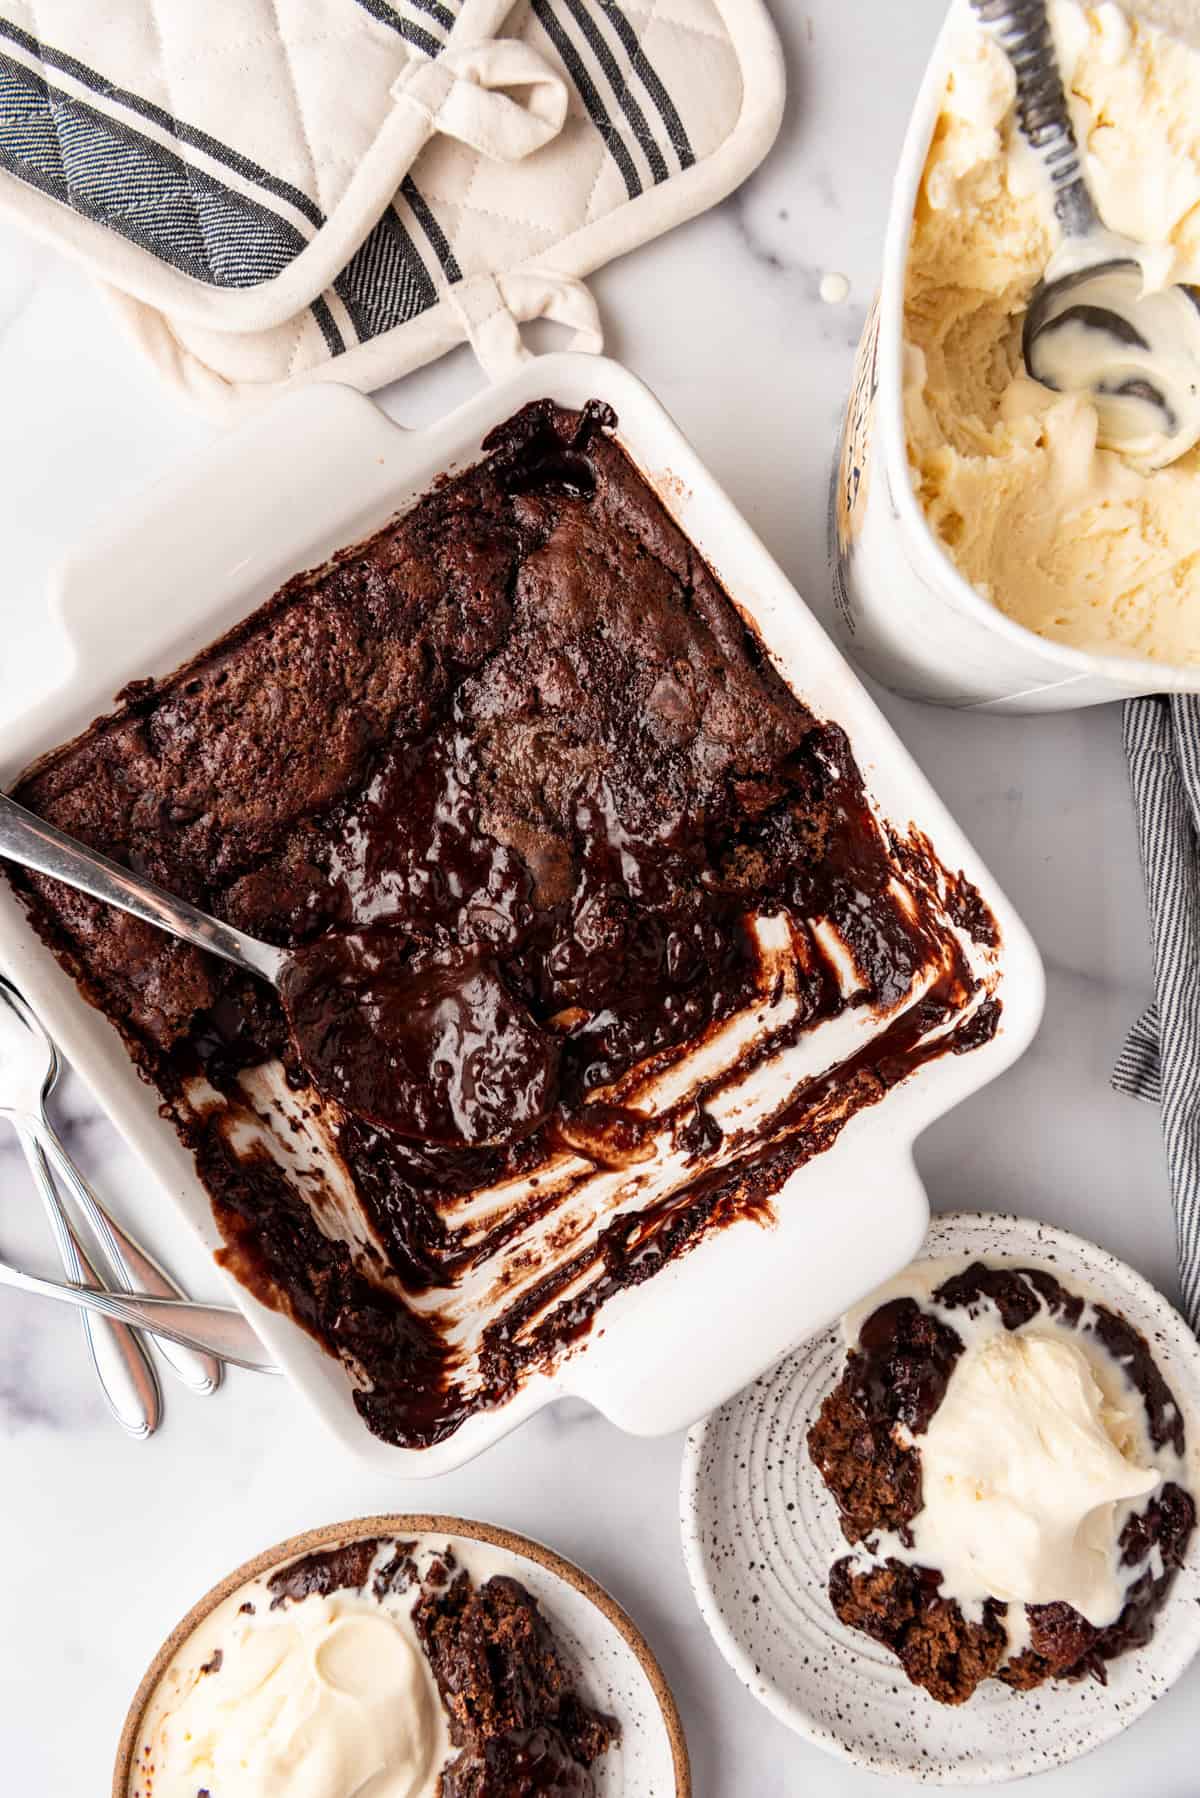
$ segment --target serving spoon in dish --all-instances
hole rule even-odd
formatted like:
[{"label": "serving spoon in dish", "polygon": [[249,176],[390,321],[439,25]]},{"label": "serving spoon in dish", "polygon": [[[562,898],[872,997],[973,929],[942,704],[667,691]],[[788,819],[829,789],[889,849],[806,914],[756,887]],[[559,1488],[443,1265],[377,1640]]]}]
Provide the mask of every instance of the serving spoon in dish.
[{"label": "serving spoon in dish", "polygon": [[1200,300],[1194,288],[1179,283],[1147,291],[1146,246],[1109,230],[1101,220],[1082,165],[1059,68],[1045,0],[971,0],[978,21],[1008,55],[1016,78],[1016,113],[1022,136],[1038,159],[1051,191],[1063,237],[1031,298],[1023,325],[1022,350],[1028,374],[1051,390],[1088,392],[1098,413],[1100,447],[1115,449],[1146,470],[1174,462],[1200,439]]},{"label": "serving spoon in dish", "polygon": [[269,945],[212,916],[102,855],[0,794],[0,856],[76,888],[209,953],[272,985],[280,996],[296,1049],[317,1087],[354,1113],[412,1140],[479,1147],[502,1143],[526,1133],[551,1112],[557,1092],[561,1039],[541,1027],[506,984],[496,961],[483,946],[434,945],[382,926],[360,933],[332,932],[292,951]]}]

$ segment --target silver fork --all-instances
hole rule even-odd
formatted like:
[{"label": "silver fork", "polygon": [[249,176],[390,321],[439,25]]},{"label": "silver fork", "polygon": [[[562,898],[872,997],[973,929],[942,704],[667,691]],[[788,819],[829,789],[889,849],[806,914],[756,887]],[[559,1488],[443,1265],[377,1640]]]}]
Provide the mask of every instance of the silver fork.
[{"label": "silver fork", "polygon": [[[21,993],[0,976],[0,1065],[7,1083],[19,1078],[19,1091],[11,1094],[18,1103],[0,1102],[0,1111],[13,1122],[47,1210],[69,1279],[100,1286],[63,1211],[47,1162],[81,1211],[93,1235],[111,1286],[127,1294],[140,1291],[153,1297],[180,1298],[184,1295],[162,1268],[108,1215],[90,1186],[63,1147],[46,1115],[44,1101],[57,1080],[60,1064],[55,1047]],[[99,1372],[111,1404],[124,1425],[136,1434],[150,1433],[136,1421],[141,1403],[151,1429],[158,1413],[157,1389],[151,1394],[138,1362],[145,1362],[136,1341],[126,1344],[122,1325],[112,1325],[87,1312],[83,1313],[94,1360],[100,1352]],[[221,1381],[220,1362],[162,1337],[155,1344],[172,1370],[193,1392],[212,1393]],[[106,1330],[115,1333],[120,1352],[111,1356],[101,1340]]]},{"label": "silver fork", "polygon": [[224,1362],[255,1372],[274,1374],[281,1372],[237,1308],[133,1294],[120,1296],[99,1288],[50,1280],[20,1270],[0,1257],[0,1286],[67,1305],[94,1315],[111,1319],[220,1357]]},{"label": "silver fork", "polygon": [[[112,1415],[128,1434],[143,1440],[155,1431],[161,1415],[161,1399],[156,1376],[134,1333],[123,1322],[83,1309],[80,1316],[89,1356]],[[27,1117],[5,1109],[1,1112],[12,1124],[40,1196],[68,1279],[77,1285],[102,1291],[102,1283],[65,1214],[41,1145]]]}]

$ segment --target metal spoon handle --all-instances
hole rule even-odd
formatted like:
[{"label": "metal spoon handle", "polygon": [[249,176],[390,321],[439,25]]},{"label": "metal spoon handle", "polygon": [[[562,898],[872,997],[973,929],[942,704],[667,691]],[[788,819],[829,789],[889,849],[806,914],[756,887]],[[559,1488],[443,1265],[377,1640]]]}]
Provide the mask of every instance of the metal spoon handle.
[{"label": "metal spoon handle", "polygon": [[[87,1348],[110,1410],[122,1428],[137,1439],[146,1439],[156,1429],[162,1409],[156,1378],[136,1337],[123,1323],[85,1311],[82,1320]],[[66,1273],[76,1284],[100,1288],[100,1282],[63,1212],[41,1145],[32,1129],[22,1120],[15,1123],[18,1138],[41,1196]]]},{"label": "metal spoon handle", "polygon": [[0,855],[87,893],[173,935],[217,955],[248,972],[275,983],[284,958],[283,952],[244,934],[91,849],[36,816],[5,795],[0,795]]},{"label": "metal spoon handle", "polygon": [[261,1343],[252,1351],[246,1341],[244,1317],[234,1309],[179,1300],[149,1298],[139,1294],[119,1295],[74,1283],[62,1283],[35,1276],[0,1261],[0,1285],[71,1305],[136,1329],[144,1330],[253,1371],[278,1373]]},{"label": "metal spoon handle", "polygon": [[1080,237],[1102,228],[1083,170],[1058,64],[1045,0],[971,0],[979,22],[1008,55],[1016,77],[1016,110],[1023,137],[1039,158],[1051,186],[1056,214],[1065,236]]},{"label": "metal spoon handle", "polygon": [[[69,1195],[75,1199],[95,1237],[112,1285],[127,1295],[139,1291],[153,1297],[184,1298],[184,1294],[165,1271],[107,1213],[88,1182],[67,1153],[47,1119],[37,1120],[42,1146]],[[155,1344],[164,1361],[188,1388],[204,1396],[213,1393],[221,1382],[220,1361],[165,1339],[155,1338]],[[248,1342],[254,1333],[245,1325]]]}]

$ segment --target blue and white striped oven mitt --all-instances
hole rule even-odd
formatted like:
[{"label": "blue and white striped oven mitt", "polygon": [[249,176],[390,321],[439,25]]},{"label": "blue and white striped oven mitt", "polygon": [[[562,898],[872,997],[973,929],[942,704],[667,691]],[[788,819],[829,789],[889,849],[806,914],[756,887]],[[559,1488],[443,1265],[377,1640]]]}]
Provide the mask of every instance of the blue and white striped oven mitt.
[{"label": "blue and white striped oven mitt", "polygon": [[134,335],[165,375],[196,398],[225,409],[301,380],[331,377],[369,391],[467,339],[493,376],[522,359],[519,323],[547,315],[572,328],[577,348],[601,348],[600,320],[582,279],[594,268],[716,202],[760,161],[777,131],[784,91],[780,51],[762,0],[107,0],[0,0],[0,208],[83,261],[111,291]]}]

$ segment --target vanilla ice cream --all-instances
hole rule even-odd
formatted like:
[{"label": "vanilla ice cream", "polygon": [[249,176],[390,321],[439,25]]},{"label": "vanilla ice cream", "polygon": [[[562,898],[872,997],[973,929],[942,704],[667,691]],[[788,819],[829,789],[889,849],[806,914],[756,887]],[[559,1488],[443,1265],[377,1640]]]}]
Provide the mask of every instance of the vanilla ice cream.
[{"label": "vanilla ice cream", "polygon": [[1079,1341],[1034,1331],[1017,1335],[1001,1332],[969,1346],[956,1366],[945,1395],[920,1443],[923,1507],[912,1526],[916,1552],[940,1568],[948,1585],[1022,1603],[1065,1601],[1100,1628],[1119,1616],[1127,1592],[1114,1555],[1116,1510],[1120,1501],[1148,1495],[1161,1484],[1161,1473],[1139,1462],[1137,1421],[1129,1406],[1106,1399]]},{"label": "vanilla ice cream", "polygon": [[[929,525],[960,570],[984,597],[1033,632],[1091,651],[1139,655],[1174,664],[1200,663],[1200,445],[1166,468],[1147,473],[1097,443],[1097,412],[1086,396],[1051,392],[1025,375],[1020,352],[1021,325],[1029,297],[1057,246],[1058,232],[1048,191],[1016,128],[1012,69],[963,1],[952,28],[946,86],[915,208],[905,296],[905,418],[911,476]],[[1137,241],[1148,287],[1200,281],[1200,51],[1108,4],[1088,10],[1071,0],[1052,0],[1050,11],[1061,67],[1089,182],[1105,225]]]},{"label": "vanilla ice cream", "polygon": [[183,1644],[167,1668],[148,1708],[141,1747],[135,1759],[130,1798],[197,1798],[197,1792],[212,1792],[212,1798],[433,1798],[448,1749],[446,1722],[411,1620],[412,1592],[377,1600],[369,1590],[311,1594],[298,1603],[275,1604],[261,1578],[228,1597]]},{"label": "vanilla ice cream", "polygon": [[1146,1396],[1125,1362],[1107,1348],[1096,1305],[1062,1287],[1063,1305],[1050,1306],[1024,1269],[1013,1276],[1028,1296],[1030,1316],[1011,1328],[993,1299],[951,1303],[941,1289],[966,1267],[962,1260],[928,1259],[914,1264],[847,1314],[843,1325],[848,1348],[858,1348],[867,1323],[891,1300],[910,1299],[962,1344],[940,1398],[918,1428],[893,1425],[894,1440],[919,1456],[920,1503],[905,1527],[874,1530],[855,1549],[854,1566],[859,1571],[896,1562],[937,1571],[939,1595],[956,1603],[967,1622],[978,1623],[992,1602],[1001,1601],[1010,1662],[1029,1646],[1029,1606],[1067,1603],[1098,1630],[1117,1623],[1138,1580],[1162,1572],[1161,1560],[1125,1556],[1121,1537],[1132,1516],[1171,1483],[1187,1487],[1190,1477],[1183,1450],[1150,1434]]}]

